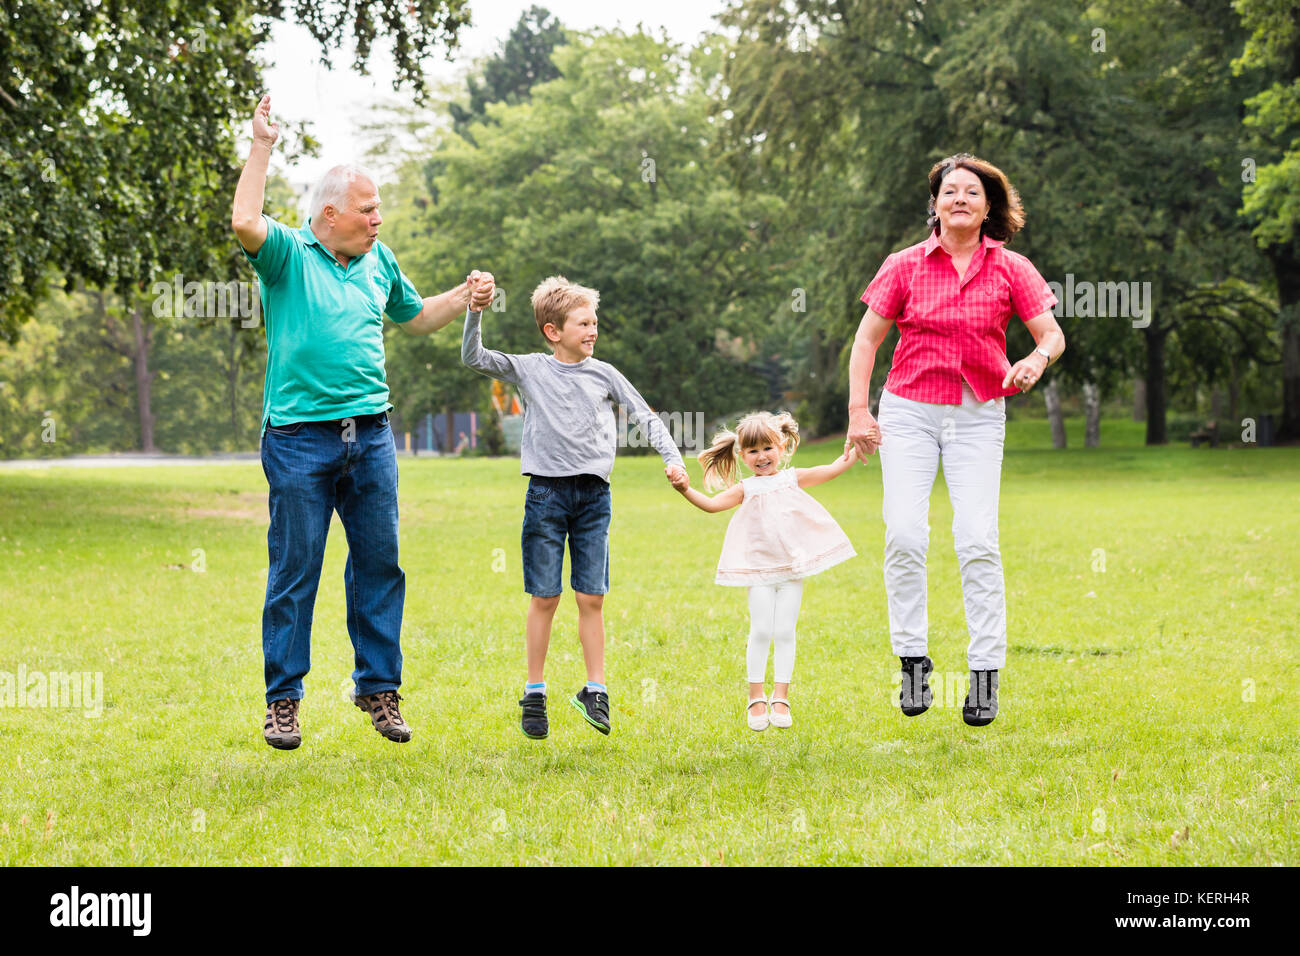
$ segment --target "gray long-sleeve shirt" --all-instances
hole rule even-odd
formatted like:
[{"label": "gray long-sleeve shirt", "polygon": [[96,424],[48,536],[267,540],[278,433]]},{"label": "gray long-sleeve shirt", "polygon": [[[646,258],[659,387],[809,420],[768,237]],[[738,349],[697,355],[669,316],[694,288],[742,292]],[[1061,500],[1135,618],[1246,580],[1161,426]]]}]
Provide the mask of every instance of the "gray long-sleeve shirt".
[{"label": "gray long-sleeve shirt", "polygon": [[666,427],[627,379],[611,364],[590,357],[569,365],[545,353],[509,354],[482,347],[479,312],[467,311],[462,342],[462,361],[473,370],[517,385],[525,402],[521,457],[522,474],[555,477],[591,474],[608,481],[614,464],[617,440],[614,406],[619,403],[627,409],[629,420],[640,426],[667,465],[683,465],[683,461]]}]

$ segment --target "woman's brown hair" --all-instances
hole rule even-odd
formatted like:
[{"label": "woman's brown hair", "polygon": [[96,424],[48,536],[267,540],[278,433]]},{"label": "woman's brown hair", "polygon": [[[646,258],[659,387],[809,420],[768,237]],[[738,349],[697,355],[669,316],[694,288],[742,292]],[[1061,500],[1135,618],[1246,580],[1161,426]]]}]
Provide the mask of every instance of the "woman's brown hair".
[{"label": "woman's brown hair", "polygon": [[1025,214],[1018,192],[999,168],[986,161],[967,153],[959,153],[935,163],[930,170],[928,177],[930,194],[927,225],[932,231],[939,222],[935,207],[939,190],[944,178],[956,169],[965,169],[975,174],[981,181],[989,206],[987,219],[981,225],[981,234],[1008,243],[1024,225]]}]

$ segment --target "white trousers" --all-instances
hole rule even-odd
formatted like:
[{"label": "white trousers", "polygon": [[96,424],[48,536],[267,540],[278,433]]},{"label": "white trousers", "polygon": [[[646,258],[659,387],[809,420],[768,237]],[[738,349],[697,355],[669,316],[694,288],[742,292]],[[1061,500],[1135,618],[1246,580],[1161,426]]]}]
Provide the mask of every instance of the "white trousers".
[{"label": "white trousers", "polygon": [[746,657],[748,680],[752,683],[764,683],[769,646],[774,644],[773,657],[774,682],[789,683],[792,677],[795,654],[795,632],[801,600],[803,582],[799,579],[770,585],[754,585],[747,590],[750,615],[750,629]]},{"label": "white trousers", "polygon": [[968,660],[970,669],[1000,669],[1005,665],[1006,645],[1005,591],[998,539],[998,504],[1005,429],[1005,411],[1002,397],[980,404],[964,381],[961,406],[917,402],[883,391],[878,416],[883,443],[880,447],[883,487],[883,516],[886,530],[884,568],[892,649],[897,656],[922,656],[927,653],[928,637],[926,561],[929,541],[929,501],[938,463],[942,462],[954,514],[953,537],[960,568],[966,619],[969,633]]}]

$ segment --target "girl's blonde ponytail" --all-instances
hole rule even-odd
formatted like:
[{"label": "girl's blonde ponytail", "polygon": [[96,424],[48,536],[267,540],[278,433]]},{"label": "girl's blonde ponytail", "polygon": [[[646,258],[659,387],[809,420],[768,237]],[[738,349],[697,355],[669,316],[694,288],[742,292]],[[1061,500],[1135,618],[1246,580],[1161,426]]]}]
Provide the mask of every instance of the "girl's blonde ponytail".
[{"label": "girl's blonde ponytail", "polygon": [[779,432],[784,448],[784,461],[788,462],[793,456],[799,444],[799,425],[787,411],[771,417],[770,425]]},{"label": "girl's blonde ponytail", "polygon": [[707,490],[716,491],[735,485],[738,469],[738,455],[737,434],[725,428],[716,434],[710,447],[699,453],[697,457],[704,470],[704,482]]}]

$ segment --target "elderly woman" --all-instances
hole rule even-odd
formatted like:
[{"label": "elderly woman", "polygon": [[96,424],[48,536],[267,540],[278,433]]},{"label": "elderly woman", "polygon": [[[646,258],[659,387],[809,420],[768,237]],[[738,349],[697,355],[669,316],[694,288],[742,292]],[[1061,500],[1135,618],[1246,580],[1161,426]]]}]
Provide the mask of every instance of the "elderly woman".
[{"label": "elderly woman", "polygon": [[[851,355],[848,444],[865,456],[880,448],[886,533],[884,568],[892,649],[902,660],[901,710],[912,717],[930,707],[926,573],[929,501],[938,464],[941,460],[954,514],[953,529],[969,633],[970,686],[962,717],[971,726],[986,726],[997,714],[998,671],[1004,666],[1007,642],[1004,585],[998,539],[998,502],[1005,429],[1004,396],[1030,390],[1065,349],[1064,337],[1051,311],[1057,299],[1028,259],[1003,247],[1025,223],[1019,196],[1000,169],[969,154],[957,154],[934,165],[929,174],[930,237],[887,258],[861,298],[868,307],[857,331]],[[869,412],[869,385],[877,349],[895,321],[901,334],[879,405],[879,422]],[[1005,330],[1014,311],[1037,342],[1031,354],[1012,364],[1006,354]]]}]

